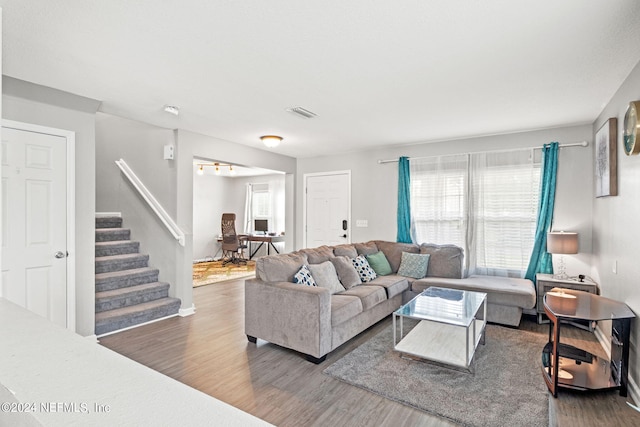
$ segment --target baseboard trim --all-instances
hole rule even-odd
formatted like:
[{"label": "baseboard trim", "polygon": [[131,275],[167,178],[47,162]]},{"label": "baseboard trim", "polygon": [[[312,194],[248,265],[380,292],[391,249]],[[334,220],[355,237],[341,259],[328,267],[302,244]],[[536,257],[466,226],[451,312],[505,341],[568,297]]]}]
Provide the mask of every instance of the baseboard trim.
[{"label": "baseboard trim", "polygon": [[142,323],[128,327],[116,330],[99,335],[96,335],[97,339],[117,333],[125,331],[149,324],[179,316],[179,312],[171,315],[163,317]]},{"label": "baseboard trim", "polygon": [[195,314],[196,310],[195,311],[195,306],[193,303],[192,306],[186,309],[180,308],[178,314],[179,316],[184,317],[189,316]]},{"label": "baseboard trim", "polygon": [[121,212],[96,212],[95,215],[96,218],[109,217],[122,217],[122,216]]},{"label": "baseboard trim", "polygon": [[99,343],[98,337],[94,334],[93,335],[89,335],[85,337],[83,337],[89,341],[96,342],[94,343]]}]

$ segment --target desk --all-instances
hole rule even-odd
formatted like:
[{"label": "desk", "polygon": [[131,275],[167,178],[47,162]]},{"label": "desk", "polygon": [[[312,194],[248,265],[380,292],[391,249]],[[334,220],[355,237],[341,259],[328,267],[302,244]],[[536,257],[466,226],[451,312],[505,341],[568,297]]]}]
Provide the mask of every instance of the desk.
[{"label": "desk", "polygon": [[[272,244],[275,242],[281,242],[285,240],[283,235],[276,236],[262,235],[243,235],[242,237],[247,240],[248,244],[249,254],[249,259],[252,259],[255,255],[266,242],[267,254],[268,256],[270,253],[270,248],[273,248],[275,252],[279,254],[278,249]],[[259,243],[259,244],[255,250],[252,250],[252,242]]]}]

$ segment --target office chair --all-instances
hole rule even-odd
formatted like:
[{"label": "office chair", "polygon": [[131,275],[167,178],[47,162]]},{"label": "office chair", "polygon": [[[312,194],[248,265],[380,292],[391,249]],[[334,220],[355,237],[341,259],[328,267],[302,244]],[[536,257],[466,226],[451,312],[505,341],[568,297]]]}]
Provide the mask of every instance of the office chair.
[{"label": "office chair", "polygon": [[235,224],[236,216],[234,213],[223,213],[221,221],[222,239],[223,262],[223,266],[230,263],[237,264],[246,264],[247,260],[244,256],[244,250],[247,246],[246,236],[236,234]]}]

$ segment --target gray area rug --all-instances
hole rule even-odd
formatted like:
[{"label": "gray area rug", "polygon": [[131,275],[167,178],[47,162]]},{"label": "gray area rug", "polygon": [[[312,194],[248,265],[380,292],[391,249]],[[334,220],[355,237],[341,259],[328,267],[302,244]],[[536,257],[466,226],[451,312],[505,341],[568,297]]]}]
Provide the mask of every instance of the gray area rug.
[{"label": "gray area rug", "polygon": [[450,369],[429,363],[403,358],[393,348],[393,336],[391,327],[383,331],[327,368],[323,372],[331,376],[385,397],[451,420],[466,426],[548,426],[548,392],[541,373],[541,351],[547,340],[547,335],[492,325],[488,325],[486,331],[486,344],[478,347],[475,356],[475,374]]}]

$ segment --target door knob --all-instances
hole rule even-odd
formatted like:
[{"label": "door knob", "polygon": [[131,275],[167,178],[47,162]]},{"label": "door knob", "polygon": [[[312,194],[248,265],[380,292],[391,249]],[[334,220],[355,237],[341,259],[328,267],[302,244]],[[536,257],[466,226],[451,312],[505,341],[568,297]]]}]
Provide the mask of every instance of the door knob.
[{"label": "door knob", "polygon": [[344,234],[338,237],[347,238],[347,234]]},{"label": "door knob", "polygon": [[58,259],[63,258],[67,255],[61,251],[57,251],[59,252],[56,252],[54,256]]}]

